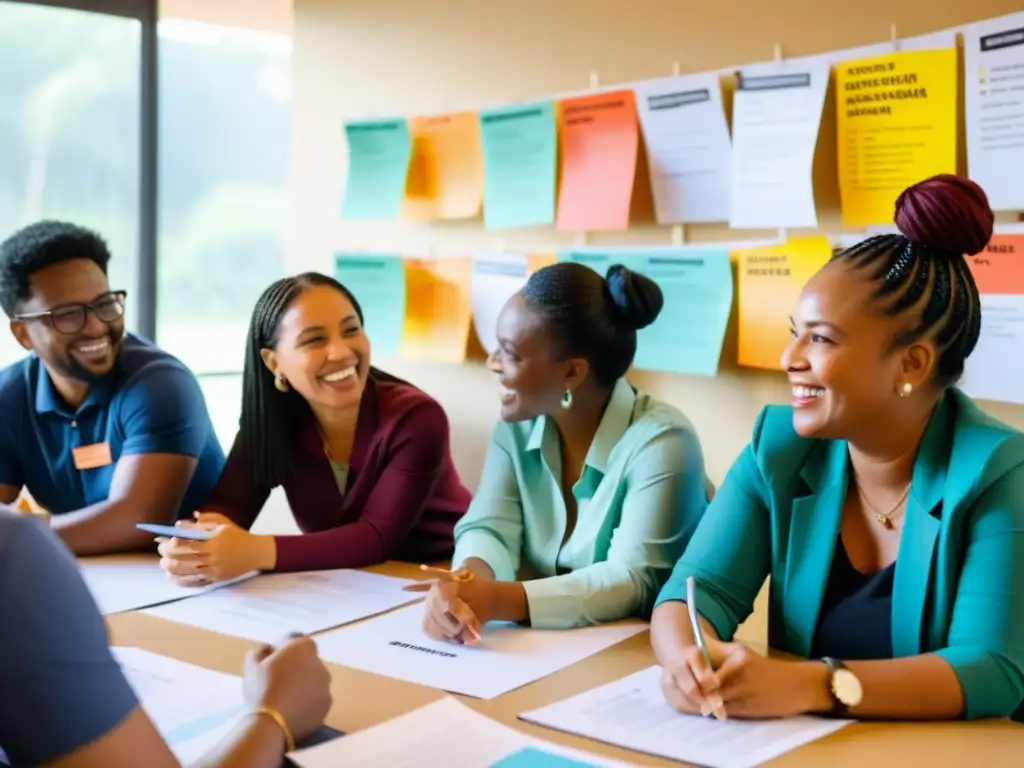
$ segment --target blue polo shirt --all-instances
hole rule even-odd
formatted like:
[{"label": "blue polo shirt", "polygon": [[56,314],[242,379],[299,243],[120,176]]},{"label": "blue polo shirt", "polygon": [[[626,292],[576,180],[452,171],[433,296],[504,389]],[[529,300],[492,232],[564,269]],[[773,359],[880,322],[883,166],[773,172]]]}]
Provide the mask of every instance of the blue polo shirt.
[{"label": "blue polo shirt", "polygon": [[[0,372],[0,484],[27,488],[37,503],[52,514],[61,515],[107,500],[116,464],[121,456],[155,453],[175,454],[194,457],[199,461],[177,516],[188,517],[203,503],[219,477],[224,461],[224,451],[217,440],[201,389],[194,375],[177,359],[149,343],[129,334],[125,337],[114,369],[104,379],[94,382],[84,403],[76,410],[69,408],[57,392],[41,362],[34,354]],[[108,444],[111,461],[104,466],[78,469],[74,458],[73,449]]]}]

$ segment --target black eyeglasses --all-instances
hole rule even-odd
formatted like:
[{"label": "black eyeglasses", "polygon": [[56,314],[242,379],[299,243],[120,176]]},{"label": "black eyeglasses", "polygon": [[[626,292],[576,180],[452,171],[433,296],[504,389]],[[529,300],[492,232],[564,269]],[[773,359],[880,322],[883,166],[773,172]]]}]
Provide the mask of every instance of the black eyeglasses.
[{"label": "black eyeglasses", "polygon": [[65,334],[76,334],[85,327],[89,311],[93,312],[99,320],[105,323],[111,323],[123,317],[127,291],[114,291],[102,295],[90,303],[78,303],[64,304],[42,312],[15,315],[13,319],[20,321],[43,319],[49,319],[55,330]]}]

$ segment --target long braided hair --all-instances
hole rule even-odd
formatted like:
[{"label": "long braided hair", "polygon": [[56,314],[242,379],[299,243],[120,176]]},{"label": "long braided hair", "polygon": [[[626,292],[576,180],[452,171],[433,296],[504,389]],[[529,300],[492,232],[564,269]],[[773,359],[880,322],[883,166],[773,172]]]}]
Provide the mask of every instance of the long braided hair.
[{"label": "long braided hair", "polygon": [[907,316],[907,326],[892,339],[890,350],[908,345],[930,336],[938,352],[934,382],[940,389],[953,385],[963,373],[965,361],[978,343],[981,324],[981,305],[978,291],[965,256],[982,252],[992,237],[994,218],[984,191],[972,181],[946,174],[930,178],[905,190],[897,201],[895,221],[901,233],[872,237],[835,255],[834,259],[852,262],[853,268],[867,270],[877,286],[872,297],[883,305],[882,311],[889,317]]},{"label": "long braided hair", "polygon": [[[278,280],[267,288],[257,301],[250,321],[244,362],[242,403],[239,431],[240,443],[251,480],[260,488],[273,488],[282,484],[294,470],[293,458],[298,426],[313,416],[311,410],[303,397],[294,391],[280,392],[275,386],[273,375],[262,361],[262,349],[276,347],[280,323],[286,312],[298,296],[313,287],[328,287],[338,291],[351,303],[362,326],[363,312],[356,298],[345,286],[328,276],[313,271]],[[369,375],[376,381],[409,384],[405,381],[372,367]]]}]

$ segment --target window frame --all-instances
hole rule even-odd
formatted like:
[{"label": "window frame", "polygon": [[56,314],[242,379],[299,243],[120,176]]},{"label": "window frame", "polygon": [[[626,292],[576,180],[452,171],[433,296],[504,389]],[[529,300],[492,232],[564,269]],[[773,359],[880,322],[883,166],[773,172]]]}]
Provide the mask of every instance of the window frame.
[{"label": "window frame", "polygon": [[155,341],[157,308],[158,129],[158,43],[157,26],[159,11],[159,0],[3,0],[7,2],[67,9],[135,19],[140,22],[140,76],[139,195],[137,216],[138,248],[135,284],[130,292],[139,299],[135,316],[138,336]]}]

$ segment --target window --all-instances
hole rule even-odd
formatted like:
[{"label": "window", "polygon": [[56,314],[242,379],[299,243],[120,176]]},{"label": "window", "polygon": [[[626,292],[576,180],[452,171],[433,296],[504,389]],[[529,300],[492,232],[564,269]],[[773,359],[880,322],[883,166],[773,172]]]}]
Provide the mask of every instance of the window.
[{"label": "window", "polygon": [[159,174],[157,342],[199,374],[242,370],[247,323],[256,300],[265,287],[283,274],[285,258],[289,101],[290,36],[243,30],[184,20],[162,19],[159,23]]},{"label": "window", "polygon": [[[136,19],[0,0],[0,240],[27,224],[43,218],[59,218],[92,227],[106,238],[113,254],[109,276],[113,287],[129,291],[127,326],[134,330],[140,309],[132,301],[137,276],[140,158],[140,87],[141,26]],[[0,329],[0,369],[25,355],[5,327]]]}]

